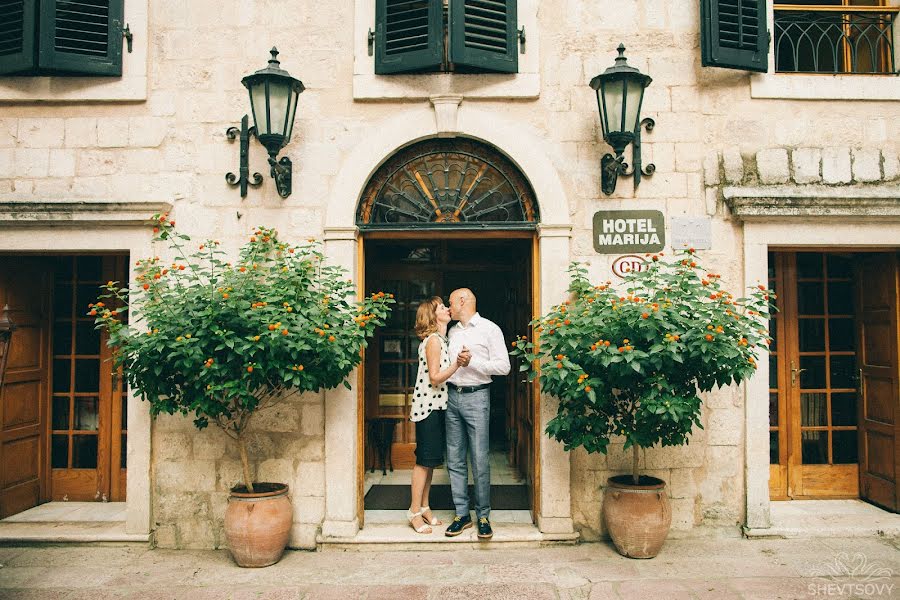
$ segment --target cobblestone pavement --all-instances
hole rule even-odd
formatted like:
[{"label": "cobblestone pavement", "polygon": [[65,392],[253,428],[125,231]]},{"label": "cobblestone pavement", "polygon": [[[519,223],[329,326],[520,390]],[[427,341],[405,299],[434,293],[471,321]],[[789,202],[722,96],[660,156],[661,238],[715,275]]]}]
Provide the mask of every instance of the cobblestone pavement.
[{"label": "cobblestone pavement", "polygon": [[379,550],[326,550],[318,552],[289,551],[277,565],[263,569],[240,569],[233,564],[227,551],[152,550],[133,546],[56,546],[0,547],[0,599],[31,600],[132,598],[149,599],[324,599],[457,600],[473,598],[497,600],[556,599],[713,599],[900,598],[900,540],[870,539],[753,540],[731,539],[670,539],[657,559],[635,560],[620,557],[608,543],[522,548],[495,545],[480,549],[465,547],[419,551]]}]

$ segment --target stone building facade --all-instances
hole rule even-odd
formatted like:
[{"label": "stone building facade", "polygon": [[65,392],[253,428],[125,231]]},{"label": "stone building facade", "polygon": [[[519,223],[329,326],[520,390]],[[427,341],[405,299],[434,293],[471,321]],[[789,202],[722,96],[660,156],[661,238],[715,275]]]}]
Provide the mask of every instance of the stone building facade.
[{"label": "stone building facade", "polygon": [[[893,75],[777,73],[773,49],[767,73],[702,66],[700,1],[518,0],[518,24],[527,33],[515,73],[427,73],[376,75],[366,36],[375,26],[375,0],[315,3],[288,0],[124,0],[124,19],[134,37],[120,77],[0,76],[0,250],[6,256],[116,252],[133,260],[156,253],[146,218],[166,209],[193,238],[215,237],[234,251],[257,225],[276,226],[286,239],[320,238],[330,261],[345,266],[365,285],[357,208],[373,173],[400,150],[422,140],[477,140],[508,158],[528,181],[541,216],[534,230],[535,315],[564,298],[566,265],[571,260],[585,261],[595,279],[609,279],[614,255],[595,253],[591,220],[597,210],[659,210],[669,226],[686,218],[708,232],[709,248],[701,251],[705,265],[721,273],[726,286],[739,289],[770,277],[769,252],[896,253],[900,245],[900,85]],[[769,361],[760,360],[759,375],[746,385],[708,394],[700,430],[686,447],[647,450],[641,466],[669,483],[675,532],[688,535],[710,528],[768,528],[771,491]],[[251,448],[259,480],[286,481],[293,488],[294,522],[291,545],[301,547],[355,538],[360,528],[362,381],[352,378],[355,387],[302,396],[259,416]],[[217,430],[195,431],[190,419],[163,417],[152,422],[139,398],[127,400],[127,530],[153,534],[160,547],[222,547],[222,520],[230,487],[239,479],[240,463],[235,445]],[[259,68],[273,44],[279,48],[282,66],[304,82],[291,141],[282,152],[294,161],[293,194],[281,199],[269,178],[243,198],[222,177],[237,168],[238,152],[224,132],[250,110],[241,77]],[[614,444],[607,456],[567,453],[540,432],[556,411],[551,396],[535,403],[534,525],[548,540],[578,533],[583,540],[602,539],[601,496],[607,476],[628,470],[629,457]],[[644,161],[657,167],[637,188],[625,177],[608,197],[600,189],[600,159],[609,149],[602,139],[594,93],[586,83],[611,64],[621,41],[631,64],[652,77],[641,112],[657,124],[643,139]],[[251,142],[249,170],[268,174],[263,148]],[[771,6],[761,2],[770,31],[775,25]]]}]

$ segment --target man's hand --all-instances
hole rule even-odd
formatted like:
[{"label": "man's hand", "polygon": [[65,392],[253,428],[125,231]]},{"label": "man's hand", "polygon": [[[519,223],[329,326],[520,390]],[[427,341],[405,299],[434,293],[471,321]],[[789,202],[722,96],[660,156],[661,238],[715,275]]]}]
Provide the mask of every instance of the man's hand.
[{"label": "man's hand", "polygon": [[471,359],[471,351],[464,347],[457,355],[457,364],[461,367],[467,367]]}]

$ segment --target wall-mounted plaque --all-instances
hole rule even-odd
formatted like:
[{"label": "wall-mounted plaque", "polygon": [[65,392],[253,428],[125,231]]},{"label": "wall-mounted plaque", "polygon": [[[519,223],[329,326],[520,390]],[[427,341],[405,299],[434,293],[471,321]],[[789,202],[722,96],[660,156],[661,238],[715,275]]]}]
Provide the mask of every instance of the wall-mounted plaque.
[{"label": "wall-mounted plaque", "polygon": [[633,210],[629,211],[598,211],[593,216],[593,239],[595,251],[602,254],[616,254],[658,252],[665,247],[665,220],[662,212],[653,210]]},{"label": "wall-mounted plaque", "polygon": [[670,246],[674,250],[690,247],[700,250],[710,249],[712,244],[711,217],[670,217]]}]

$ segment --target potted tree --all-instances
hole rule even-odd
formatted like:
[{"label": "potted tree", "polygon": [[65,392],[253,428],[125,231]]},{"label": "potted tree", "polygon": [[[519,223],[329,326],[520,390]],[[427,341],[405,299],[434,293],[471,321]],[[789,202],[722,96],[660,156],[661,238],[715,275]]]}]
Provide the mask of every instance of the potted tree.
[{"label": "potted tree", "polygon": [[566,451],[582,446],[588,453],[605,453],[615,435],[624,438],[624,449],[633,452],[632,474],[610,477],[603,496],[603,519],[619,553],[636,558],[653,558],[662,547],[672,520],[664,481],[638,473],[639,448],[688,444],[694,426],[701,428],[701,393],[743,381],[755,372],[758,349],[770,343],[767,330],[771,292],[760,284],[746,297],[736,298],[720,286],[720,275],[703,271],[693,249],[686,249],[672,259],[661,254],[647,255],[645,268],[627,273],[618,292],[609,281],[597,286],[588,282],[586,267],[575,262],[570,268],[570,298],[530,324],[541,337],[533,342],[523,338],[513,342],[513,353],[526,358],[522,370],[531,370],[530,377],[540,376],[541,390],[560,399],[557,415],[548,423],[547,434],[564,444]]},{"label": "potted tree", "polygon": [[155,239],[167,241],[172,255],[167,262],[157,257],[140,260],[130,290],[110,280],[99,302],[88,307],[98,326],[107,329],[115,361],[133,390],[149,403],[151,415],[180,413],[193,416],[196,428],[216,425],[237,443],[244,479],[233,488],[225,517],[225,530],[229,548],[240,566],[265,566],[278,561],[288,540],[292,514],[286,483],[254,482],[245,437],[256,413],[292,394],[350,384],[344,379],[359,362],[367,339],[388,315],[393,298],[380,292],[355,303],[355,288],[342,268],[324,265],[321,249],[313,240],[297,246],[282,242],[274,229],[260,228],[241,249],[235,263],[229,262],[214,239],[194,246],[166,215],[153,215]]}]

